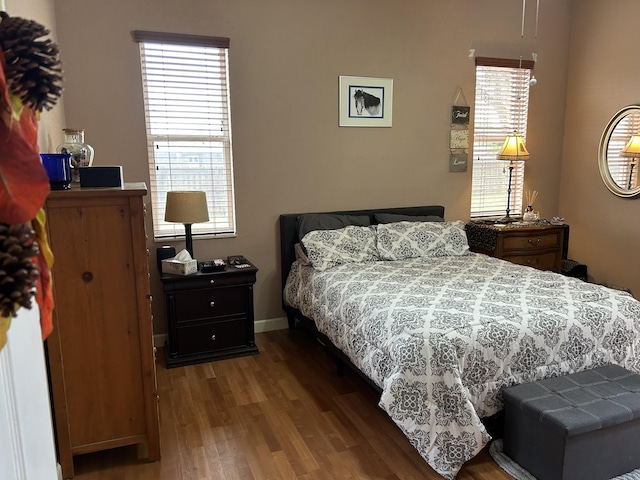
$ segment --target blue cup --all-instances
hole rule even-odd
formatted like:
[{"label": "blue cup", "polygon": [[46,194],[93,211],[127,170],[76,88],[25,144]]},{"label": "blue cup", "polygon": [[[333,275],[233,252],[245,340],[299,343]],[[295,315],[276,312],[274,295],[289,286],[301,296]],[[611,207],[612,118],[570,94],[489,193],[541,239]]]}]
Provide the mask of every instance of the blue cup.
[{"label": "blue cup", "polygon": [[40,155],[46,172],[50,182],[50,188],[53,190],[63,190],[71,188],[72,175],[70,157],[71,159],[71,154],[65,153],[41,153]]}]

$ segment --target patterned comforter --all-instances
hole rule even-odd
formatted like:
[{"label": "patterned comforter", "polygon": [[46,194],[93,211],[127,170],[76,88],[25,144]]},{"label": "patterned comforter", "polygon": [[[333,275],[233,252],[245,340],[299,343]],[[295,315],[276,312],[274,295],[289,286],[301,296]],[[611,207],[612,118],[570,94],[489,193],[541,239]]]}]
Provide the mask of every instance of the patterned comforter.
[{"label": "patterned comforter", "polygon": [[295,261],[284,289],[285,302],[316,322],[318,328],[382,389],[379,405],[387,412],[430,466],[445,478],[453,479],[464,463],[476,455],[491,439],[480,419],[502,410],[501,389],[506,386],[574,372],[612,363],[640,373],[640,303],[627,293],[556,274],[520,266],[479,254],[460,256],[421,258],[398,261],[379,261],[343,264],[321,272]]}]

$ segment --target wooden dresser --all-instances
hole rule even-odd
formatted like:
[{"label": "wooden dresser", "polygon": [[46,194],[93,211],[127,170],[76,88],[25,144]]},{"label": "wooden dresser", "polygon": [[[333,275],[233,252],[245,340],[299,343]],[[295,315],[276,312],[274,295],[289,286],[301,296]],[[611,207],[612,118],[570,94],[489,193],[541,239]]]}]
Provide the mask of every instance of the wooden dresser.
[{"label": "wooden dresser", "polygon": [[506,260],[517,264],[529,266],[542,270],[561,272],[562,258],[563,254],[565,225],[551,225],[541,224],[525,225],[511,224],[502,226],[491,223],[483,223],[469,222],[466,226],[468,240],[471,251],[485,254]]},{"label": "wooden dresser", "polygon": [[59,459],[65,479],[74,476],[72,456],[132,444],[144,444],[149,461],[160,459],[158,410],[153,341],[151,303],[144,218],[145,212],[143,197],[147,191],[144,183],[127,184],[122,188],[73,188],[67,191],[52,191],[46,201],[47,229],[55,260],[52,271],[55,306],[53,318],[54,328],[46,343]]}]

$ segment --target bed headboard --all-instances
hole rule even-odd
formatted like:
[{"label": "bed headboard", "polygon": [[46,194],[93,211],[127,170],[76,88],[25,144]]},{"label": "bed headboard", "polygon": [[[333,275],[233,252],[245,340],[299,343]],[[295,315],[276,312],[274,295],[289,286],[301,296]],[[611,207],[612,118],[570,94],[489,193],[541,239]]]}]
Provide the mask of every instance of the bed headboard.
[{"label": "bed headboard", "polygon": [[[302,213],[294,214],[283,214],[279,216],[280,226],[281,271],[282,288],[283,289],[292,264],[295,260],[294,245],[300,241],[297,234],[297,219]],[[444,206],[436,205],[430,206],[403,207],[393,208],[384,208],[360,210],[339,211],[327,212],[306,212],[311,213],[354,215],[369,215],[372,224],[376,223],[374,215],[377,213],[386,213],[417,216],[439,216],[444,218]]]}]

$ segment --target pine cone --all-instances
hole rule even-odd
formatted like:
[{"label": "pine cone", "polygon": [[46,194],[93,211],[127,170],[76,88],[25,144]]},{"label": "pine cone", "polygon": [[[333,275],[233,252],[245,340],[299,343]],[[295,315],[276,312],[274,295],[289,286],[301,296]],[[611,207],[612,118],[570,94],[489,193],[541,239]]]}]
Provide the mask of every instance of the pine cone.
[{"label": "pine cone", "polygon": [[5,57],[6,67],[6,76],[10,91],[22,100],[23,104],[28,105],[36,111],[49,110],[55,105],[62,92],[62,72],[58,48],[50,39],[40,41],[36,40],[50,33],[45,27],[33,21],[17,17],[11,17],[5,12],[0,12],[0,46]]},{"label": "pine cone", "polygon": [[36,283],[39,274],[36,266],[31,259],[38,254],[39,250],[35,237],[35,233],[30,224],[23,224],[11,225],[0,223],[0,315],[4,317],[15,316],[17,307],[31,308],[31,299],[35,295]]}]

